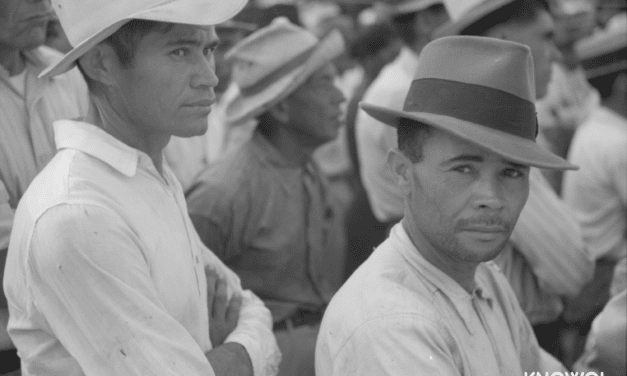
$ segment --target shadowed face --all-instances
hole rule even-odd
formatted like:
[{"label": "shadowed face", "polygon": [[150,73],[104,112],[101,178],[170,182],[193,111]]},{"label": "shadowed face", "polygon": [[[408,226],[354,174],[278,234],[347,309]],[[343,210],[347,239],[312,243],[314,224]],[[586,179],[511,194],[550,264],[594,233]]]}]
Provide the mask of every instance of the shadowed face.
[{"label": "shadowed face", "polygon": [[215,100],[214,88],[218,82],[215,72],[213,53],[218,41],[214,28],[175,24],[165,32],[155,31],[149,33],[141,39],[135,51],[131,65],[127,67],[120,65],[115,68],[116,83],[109,98],[112,105],[120,114],[145,133],[187,137],[203,134],[207,129],[207,117]]},{"label": "shadowed face", "polygon": [[293,92],[285,101],[288,105],[289,117],[289,128],[301,135],[304,142],[311,145],[318,145],[333,140],[337,135],[340,127],[343,123],[343,113],[341,105],[346,99],[334,83],[337,73],[331,62],[327,64],[316,72],[300,87]]},{"label": "shadowed face", "polygon": [[0,0],[0,46],[8,46],[19,50],[30,49],[43,44],[46,38],[46,30],[47,24],[52,15],[52,11],[49,0]]},{"label": "shadowed face", "polygon": [[496,154],[443,132],[434,130],[424,142],[422,160],[414,164],[402,155],[405,173],[400,180],[406,195],[406,217],[411,225],[408,231],[413,239],[419,239],[430,249],[420,250],[438,254],[438,259],[451,263],[477,263],[493,259],[506,243],[528,196],[529,187],[528,174],[530,168],[507,161]]}]

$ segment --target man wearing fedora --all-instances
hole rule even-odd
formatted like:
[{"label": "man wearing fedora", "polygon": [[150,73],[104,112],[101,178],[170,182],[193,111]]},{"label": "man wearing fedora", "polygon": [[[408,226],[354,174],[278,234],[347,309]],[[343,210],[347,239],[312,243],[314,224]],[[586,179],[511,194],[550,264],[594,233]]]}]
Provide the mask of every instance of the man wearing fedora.
[{"label": "man wearing fedora", "polygon": [[[543,346],[555,348],[553,341],[558,337],[560,325],[555,324],[563,310],[563,299],[577,295],[591,279],[595,268],[593,259],[583,239],[580,226],[571,207],[560,198],[539,169],[532,168],[530,174],[530,192],[528,200],[513,231],[509,244],[500,257],[495,260],[510,282],[526,315],[536,330],[540,342]],[[530,48],[534,64],[536,100],[546,94],[551,77],[552,63],[561,58],[553,39],[555,28],[546,0],[493,0],[461,2],[456,0],[446,0],[447,6],[451,10],[452,20],[436,31],[436,36],[459,35],[474,35],[509,40],[524,44]],[[460,5],[467,7],[459,10]]]},{"label": "man wearing fedora", "polygon": [[271,314],[254,294],[241,288],[238,277],[202,244],[189,218],[180,184],[164,161],[162,151],[172,135],[189,136],[205,133],[217,82],[212,58],[218,40],[213,26],[235,15],[246,4],[245,0],[224,1],[212,0],[53,0],[53,6],[74,48],[53,66],[42,72],[43,77],[57,76],[77,63],[89,86],[90,107],[84,120],[62,120],[54,123],[57,154],[31,184],[16,209],[4,280],[10,314],[8,331],[19,352],[23,375],[275,375],[281,357],[271,330]]},{"label": "man wearing fedora", "polygon": [[[441,0],[389,0],[384,2],[389,8],[394,26],[404,42],[404,46],[395,60],[383,68],[364,95],[363,100],[392,108],[400,109],[419,60],[419,53],[425,45],[432,40],[434,30],[450,19]],[[403,196],[397,189],[395,179],[386,164],[386,152],[396,144],[396,131],[359,110],[355,122],[355,137],[361,181],[367,194],[372,211],[378,221],[389,224],[395,224],[403,215]]]},{"label": "man wearing fedora", "polygon": [[529,48],[521,44],[490,38],[468,37],[449,37],[433,41],[424,48],[402,111],[362,102],[361,106],[368,114],[398,130],[398,147],[388,152],[388,162],[405,197],[404,219],[392,228],[390,235],[355,272],[333,298],[324,316],[316,349],[317,376],[338,375],[521,375],[526,372],[563,370],[563,366],[539,347],[531,327],[506,280],[491,261],[505,245],[528,196],[530,166],[554,169],[577,168],[535,144],[536,129],[533,65]]},{"label": "man wearing fedora", "polygon": [[331,228],[336,222],[326,183],[311,155],[320,145],[335,138],[341,125],[343,95],[334,85],[336,73],[331,61],[342,53],[344,46],[342,36],[336,30],[320,40],[313,34],[283,18],[277,18],[269,25],[250,35],[231,50],[228,57],[233,63],[233,79],[239,91],[226,110],[227,120],[232,124],[257,119],[258,124],[251,139],[240,148],[226,155],[213,166],[201,174],[187,196],[190,215],[202,240],[241,278],[243,286],[259,295],[272,313],[275,334],[283,358],[278,375],[313,375],[315,342],[323,312],[334,291],[325,275],[324,257],[326,252],[338,252]]}]

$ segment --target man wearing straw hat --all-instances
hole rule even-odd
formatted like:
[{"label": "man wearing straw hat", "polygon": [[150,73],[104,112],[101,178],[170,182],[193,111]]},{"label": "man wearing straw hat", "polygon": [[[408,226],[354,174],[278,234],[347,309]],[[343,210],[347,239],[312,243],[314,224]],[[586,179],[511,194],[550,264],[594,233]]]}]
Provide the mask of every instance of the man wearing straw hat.
[{"label": "man wearing straw hat", "polygon": [[345,99],[334,83],[336,72],[331,62],[342,53],[344,46],[341,34],[335,30],[321,40],[308,31],[291,23],[286,18],[277,18],[269,25],[250,35],[231,50],[228,57],[233,63],[233,79],[240,92],[226,109],[227,121],[232,124],[256,118],[258,125],[251,139],[201,174],[187,196],[190,215],[203,241],[230,267],[241,277],[243,287],[250,289],[262,298],[272,313],[275,335],[283,356],[279,375],[313,375],[315,342],[323,312],[334,291],[325,274],[324,260],[326,252],[339,252],[332,230],[336,222],[326,182],[312,159],[312,153],[321,145],[335,138],[342,123],[342,111],[340,106]]},{"label": "man wearing straw hat", "polygon": [[66,120],[54,122],[57,154],[31,184],[16,210],[4,281],[10,312],[8,331],[21,357],[23,375],[274,375],[281,357],[271,330],[271,316],[261,301],[249,291],[242,290],[238,277],[202,244],[188,216],[181,186],[163,159],[162,151],[172,135],[189,136],[205,133],[217,82],[211,55],[218,41],[213,25],[234,16],[247,1],[189,0],[55,0],[52,4],[74,48],[56,64],[42,73],[45,78],[62,73],[77,63],[89,86],[90,109],[84,121]]},{"label": "man wearing straw hat", "polygon": [[[513,231],[509,245],[496,261],[508,279],[543,346],[557,348],[553,344],[558,335],[559,326],[554,324],[562,312],[564,298],[576,296],[591,279],[595,269],[593,259],[583,239],[580,226],[571,207],[560,198],[539,169],[532,168],[530,174],[530,192],[528,200]],[[562,58],[553,41],[555,26],[546,0],[476,0],[470,1],[446,0],[447,7],[451,12],[451,21],[436,31],[437,36],[456,35],[476,35],[509,40],[524,44],[530,48],[534,62],[536,98],[541,98],[546,94],[552,71],[552,63]]]},{"label": "man wearing straw hat", "polygon": [[535,144],[537,129],[534,102],[535,95],[533,65],[529,48],[520,44],[491,38],[452,37],[435,40],[424,48],[402,110],[395,110],[362,102],[361,106],[368,114],[398,130],[398,147],[388,152],[388,163],[405,198],[403,220],[392,228],[390,235],[334,296],[324,316],[316,349],[317,376],[380,375],[521,375],[526,372],[563,370],[561,364],[540,349],[531,327],[506,280],[491,261],[505,245],[528,196],[530,166],[554,169],[577,168]]},{"label": "man wearing straw hat", "polygon": [[[395,26],[405,45],[395,60],[382,69],[379,75],[373,82],[364,95],[363,100],[387,106],[400,108],[409,87],[408,85],[416,68],[421,49],[432,40],[434,30],[449,19],[442,0],[388,0],[389,9]],[[403,198],[396,186],[394,178],[384,162],[387,151],[395,145],[396,135],[395,130],[366,115],[363,111],[358,111],[355,123],[355,135],[361,178],[374,215],[382,223],[395,224],[403,216]]]}]

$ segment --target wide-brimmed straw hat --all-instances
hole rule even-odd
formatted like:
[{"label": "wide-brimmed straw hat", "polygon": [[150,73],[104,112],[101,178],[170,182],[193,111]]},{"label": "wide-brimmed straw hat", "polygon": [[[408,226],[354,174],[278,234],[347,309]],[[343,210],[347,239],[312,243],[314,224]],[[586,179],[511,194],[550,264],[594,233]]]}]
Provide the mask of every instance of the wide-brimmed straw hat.
[{"label": "wide-brimmed straw hat", "polygon": [[234,99],[227,104],[226,113],[227,122],[234,123],[256,117],[284,99],[307,80],[311,75],[338,56],[344,51],[344,39],[338,30],[332,31],[320,41],[313,33],[291,23],[285,18],[277,18],[267,26],[258,30],[240,42],[226,55],[227,61],[232,63],[232,78],[237,87],[238,92]]},{"label": "wide-brimmed straw hat", "polygon": [[133,19],[151,20],[161,22],[207,26],[217,24],[228,20],[240,11],[246,4],[248,0],[52,0],[54,9],[73,49],[66,54],[61,60],[41,73],[40,77],[51,77],[65,72],[73,67],[77,59],[96,45],[111,35],[127,22]]},{"label": "wide-brimmed straw hat", "polygon": [[605,29],[596,31],[593,35],[585,39],[580,40],[576,45],[577,56],[579,57],[588,78],[593,78],[598,77],[627,69],[627,13],[622,13],[617,15],[609,21]]},{"label": "wide-brimmed straw hat", "polygon": [[518,0],[485,0],[481,1],[475,0],[445,0],[444,2],[451,17],[450,21],[437,28],[434,34],[436,38],[446,36],[457,35],[469,27],[479,22],[486,17],[507,5],[508,5]]},{"label": "wide-brimmed straw hat", "polygon": [[527,46],[518,43],[492,38],[469,36],[453,36],[433,40],[422,50],[419,65],[408,93],[402,110],[394,110],[363,102],[359,105],[369,115],[386,124],[396,127],[401,118],[414,120],[433,127],[497,154],[514,163],[550,169],[576,169],[578,168],[535,143],[538,128],[534,103],[535,93],[533,62],[530,50]]}]

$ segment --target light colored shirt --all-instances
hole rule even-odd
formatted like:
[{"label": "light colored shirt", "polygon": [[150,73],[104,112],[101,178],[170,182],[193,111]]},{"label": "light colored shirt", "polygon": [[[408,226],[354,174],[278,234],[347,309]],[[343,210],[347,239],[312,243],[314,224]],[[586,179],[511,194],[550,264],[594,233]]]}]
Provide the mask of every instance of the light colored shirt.
[{"label": "light colored shirt", "polygon": [[0,180],[0,251],[8,248],[8,243],[12,226],[13,218],[13,211],[9,204],[9,197],[4,184]]},{"label": "light colored shirt", "polygon": [[[227,279],[229,296],[241,290],[239,278],[221,263],[217,257],[202,244],[189,219],[181,187],[166,164],[161,175],[146,154],[130,147],[93,125],[74,121],[59,121],[54,124],[58,153],[32,183],[17,208],[4,281],[11,316],[7,329],[22,359],[22,375],[214,375],[205,353],[212,349],[204,265],[210,265]],[[225,341],[241,343],[249,354],[256,375],[275,375],[280,356],[272,333],[270,313],[250,291],[243,291],[243,304],[237,326]]]},{"label": "light colored shirt", "polygon": [[244,287],[253,291],[262,298],[272,313],[275,323],[285,319],[298,308],[318,309],[328,302],[333,292],[325,276],[324,253],[334,251],[335,243],[329,232],[336,219],[328,197],[327,185],[314,163],[310,160],[303,166],[293,166],[260,132],[255,132],[250,140],[240,149],[226,156],[202,174],[187,196],[189,212],[201,238],[241,279]]},{"label": "light colored shirt", "polygon": [[[398,188],[396,179],[387,164],[387,154],[390,149],[397,146],[397,134],[396,129],[378,121],[360,109],[356,118],[355,128],[357,149],[361,178],[374,215],[380,222],[387,222],[399,220],[403,216],[404,204],[404,197]],[[364,95],[363,102],[373,104],[387,108],[401,110],[404,104],[406,96],[418,66],[418,56],[408,48],[404,47],[395,60],[384,68],[373,82]]]},{"label": "light colored shirt", "polygon": [[446,274],[428,262],[415,247],[401,224],[397,224],[392,230],[389,238],[377,248],[367,261],[362,264],[332,299],[323,319],[316,349],[316,375],[321,376],[380,375],[400,376],[409,375],[450,376],[454,375],[481,376],[523,375],[523,372],[558,371],[564,369],[558,362],[540,349],[531,327],[506,280],[493,263],[481,264],[477,267],[475,278],[476,287],[471,295]]},{"label": "light colored shirt", "polygon": [[557,318],[563,310],[563,297],[575,297],[592,278],[594,273],[594,260],[584,242],[582,232],[573,210],[555,192],[539,169],[533,167],[530,172],[530,191],[528,200],[519,217],[510,239],[512,250],[507,249],[495,260],[504,272],[517,296],[524,311],[532,324],[551,322]]},{"label": "light colored shirt", "polygon": [[606,258],[616,261],[627,256],[627,120],[611,110],[600,106],[587,122],[582,125],[573,138],[568,159],[581,167],[578,171],[567,172],[564,178],[564,198],[575,210],[576,218],[581,225],[584,238],[595,259]]},{"label": "light colored shirt", "polygon": [[[88,97],[86,85],[78,69],[73,69],[64,74],[47,79],[38,79],[38,74],[45,68],[60,58],[61,54],[47,47],[39,47],[33,50],[21,52],[26,61],[24,93],[13,85],[6,70],[0,65],[0,179],[4,184],[9,197],[9,205],[14,209],[32,180],[54,156],[55,150],[52,122],[57,120],[77,118],[85,115],[88,108]],[[0,232],[0,244],[9,242],[7,236]]]},{"label": "light colored shirt", "polygon": [[[627,292],[624,281],[626,264],[627,259],[623,258],[616,266],[613,287],[620,285],[620,289],[613,292],[611,298],[602,311],[593,321],[588,336],[584,352],[573,367],[574,371],[603,373],[607,376],[624,376],[627,371],[627,362],[626,358],[627,348]],[[617,277],[623,281],[616,281]]]}]

